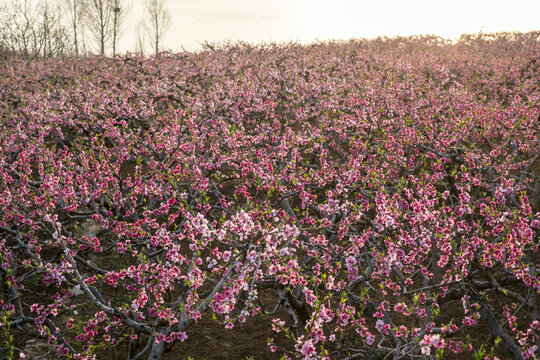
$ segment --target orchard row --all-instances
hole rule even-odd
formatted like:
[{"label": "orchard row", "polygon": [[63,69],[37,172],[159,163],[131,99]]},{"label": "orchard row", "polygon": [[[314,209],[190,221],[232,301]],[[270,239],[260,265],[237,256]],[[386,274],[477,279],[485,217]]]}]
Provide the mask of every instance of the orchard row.
[{"label": "orchard row", "polygon": [[46,342],[51,353],[68,358],[96,358],[161,359],[171,347],[179,348],[202,318],[214,318],[227,331],[255,317],[289,341],[268,340],[268,350],[286,358],[314,359],[443,358],[449,357],[535,359],[539,357],[539,320],[540,142],[540,37],[539,33],[471,36],[454,44],[430,37],[299,45],[265,46],[233,45],[197,52],[143,57],[58,59],[29,62],[14,60],[3,64],[0,73],[0,352],[15,357],[40,356],[18,339],[34,338]]}]

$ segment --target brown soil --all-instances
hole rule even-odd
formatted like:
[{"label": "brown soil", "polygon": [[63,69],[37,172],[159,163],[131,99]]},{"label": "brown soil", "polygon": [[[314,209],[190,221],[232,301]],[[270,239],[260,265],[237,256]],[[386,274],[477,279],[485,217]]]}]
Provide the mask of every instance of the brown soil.
[{"label": "brown soil", "polygon": [[232,330],[226,330],[223,325],[211,320],[203,320],[187,331],[188,338],[185,342],[176,344],[170,353],[165,354],[164,360],[184,360],[190,357],[194,360],[209,360],[242,359],[251,358],[255,360],[276,360],[281,358],[284,352],[279,350],[275,353],[272,353],[267,344],[267,338],[273,338],[278,346],[280,345],[290,347],[292,343],[283,333],[276,333],[272,331],[270,320],[256,319],[249,319],[243,324],[237,324]]}]

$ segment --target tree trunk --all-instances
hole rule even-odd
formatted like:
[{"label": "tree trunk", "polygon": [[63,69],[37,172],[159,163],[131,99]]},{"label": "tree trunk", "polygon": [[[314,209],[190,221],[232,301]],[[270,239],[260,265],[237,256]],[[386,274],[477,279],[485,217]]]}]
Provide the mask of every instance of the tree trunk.
[{"label": "tree trunk", "polygon": [[162,359],[166,349],[165,347],[165,343],[163,342],[154,342],[151,349],[150,354],[148,358],[150,360],[158,360]]},{"label": "tree trunk", "polygon": [[499,323],[496,318],[493,314],[488,304],[480,297],[473,293],[472,293],[470,297],[480,305],[479,314],[480,312],[480,317],[483,321],[488,327],[491,333],[494,338],[501,338],[502,343],[509,352],[514,360],[523,360],[524,358],[522,352],[520,348],[513,340]]},{"label": "tree trunk", "polygon": [[118,23],[119,19],[118,18],[120,9],[119,7],[118,0],[115,0],[114,3],[113,31],[113,57],[117,56],[116,55],[116,51],[118,32]]}]

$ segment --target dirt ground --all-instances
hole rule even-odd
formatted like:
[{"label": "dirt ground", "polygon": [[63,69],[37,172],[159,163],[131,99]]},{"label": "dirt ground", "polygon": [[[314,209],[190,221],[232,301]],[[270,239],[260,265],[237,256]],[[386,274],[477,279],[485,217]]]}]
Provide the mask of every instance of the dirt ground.
[{"label": "dirt ground", "polygon": [[281,358],[283,351],[271,352],[267,344],[267,338],[273,338],[276,344],[290,345],[291,341],[287,339],[283,333],[278,334],[272,331],[269,320],[253,319],[248,319],[246,323],[235,326],[235,328],[228,330],[224,329],[222,325],[210,320],[201,320],[197,326],[193,327],[187,331],[188,338],[185,342],[176,344],[171,352],[167,353],[163,360],[184,360],[190,357],[194,360],[218,360],[233,359],[276,360]]}]

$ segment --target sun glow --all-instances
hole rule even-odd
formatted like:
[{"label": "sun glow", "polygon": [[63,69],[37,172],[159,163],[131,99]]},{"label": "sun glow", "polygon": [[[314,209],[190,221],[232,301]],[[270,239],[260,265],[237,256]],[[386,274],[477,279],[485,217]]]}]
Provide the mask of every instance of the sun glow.
[{"label": "sun glow", "polygon": [[[310,42],[316,40],[343,39],[385,36],[400,36],[426,34],[433,34],[454,39],[464,33],[507,31],[530,31],[540,28],[537,15],[540,11],[540,2],[535,0],[515,0],[511,5],[506,1],[484,1],[447,0],[435,1],[421,0],[407,1],[385,0],[380,1],[342,0],[245,0],[168,0],[173,17],[173,26],[168,34],[166,43],[170,49],[197,49],[204,41],[243,41],[252,42],[291,41]],[[142,17],[142,11],[138,10],[137,14]]]}]

